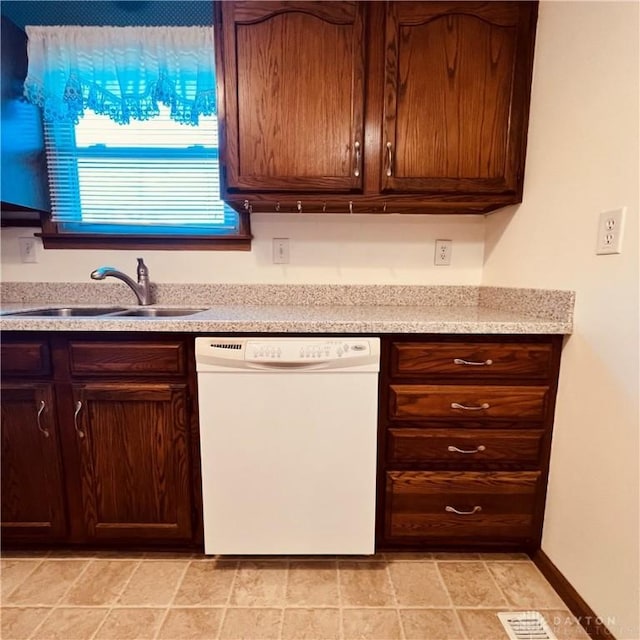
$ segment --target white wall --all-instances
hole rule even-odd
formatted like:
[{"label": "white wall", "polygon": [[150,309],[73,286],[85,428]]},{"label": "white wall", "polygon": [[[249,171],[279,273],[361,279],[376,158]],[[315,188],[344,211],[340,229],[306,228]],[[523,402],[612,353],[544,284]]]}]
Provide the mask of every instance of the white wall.
[{"label": "white wall", "polygon": [[[256,214],[252,217],[253,243],[252,252],[207,251],[193,252],[44,250],[38,240],[38,264],[21,264],[17,238],[34,234],[31,229],[3,228],[1,238],[2,281],[88,282],[90,272],[98,266],[108,264],[132,274],[135,270],[135,256],[142,255],[149,267],[152,281],[162,283],[290,283],[369,284],[445,284],[478,285],[481,278],[484,244],[484,220],[483,216],[367,215],[335,215]],[[433,266],[434,241],[441,238],[453,239],[452,266]],[[275,236],[290,238],[290,264],[272,265],[272,240]]]},{"label": "white wall", "polygon": [[[549,489],[542,548],[619,640],[639,640],[639,441],[638,398],[639,318],[638,305],[639,119],[638,2],[551,2],[542,0],[539,15],[524,201],[517,211],[503,211],[488,218],[482,284],[560,288],[576,290],[575,332],[564,348],[553,443]],[[598,212],[627,205],[628,210],[622,255],[595,256]]]}]

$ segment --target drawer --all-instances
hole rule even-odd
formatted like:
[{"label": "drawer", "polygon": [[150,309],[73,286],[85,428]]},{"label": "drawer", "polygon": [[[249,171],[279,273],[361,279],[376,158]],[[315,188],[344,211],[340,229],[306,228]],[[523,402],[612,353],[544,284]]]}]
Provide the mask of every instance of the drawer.
[{"label": "drawer", "polygon": [[535,503],[540,474],[536,471],[516,472],[388,472],[386,479],[387,510],[385,522],[385,535],[392,539],[440,539],[448,541],[452,539],[472,543],[479,540],[505,540],[524,539],[533,536]]},{"label": "drawer", "polygon": [[407,342],[394,342],[391,346],[391,377],[402,377],[449,376],[462,379],[491,379],[499,377],[515,377],[545,379],[551,374],[553,366],[553,349],[551,344],[539,343],[512,344],[497,342],[476,343],[460,341],[443,343]]},{"label": "drawer", "polygon": [[432,429],[390,428],[387,435],[387,460],[392,463],[408,464],[431,463],[455,464],[467,466],[494,463],[509,463],[533,466],[539,463],[542,439],[545,432],[538,430],[524,430],[512,431],[500,430],[446,429]]},{"label": "drawer", "polygon": [[166,342],[111,342],[75,341],[71,340],[69,344],[69,350],[70,370],[72,375],[102,375],[107,376],[115,374],[131,375],[160,374],[168,374],[181,375],[186,372],[186,352],[184,343],[180,341]]},{"label": "drawer", "polygon": [[49,346],[47,342],[43,340],[26,340],[18,342],[3,342],[0,348],[0,359],[2,370],[2,374],[8,376],[12,375],[17,376],[23,375],[34,376],[42,376],[51,374],[51,356]]},{"label": "drawer", "polygon": [[545,419],[549,388],[544,386],[429,385],[401,385],[391,384],[389,395],[389,419],[401,421],[415,421],[429,419],[453,419],[457,421],[474,420],[500,419],[539,420]]}]

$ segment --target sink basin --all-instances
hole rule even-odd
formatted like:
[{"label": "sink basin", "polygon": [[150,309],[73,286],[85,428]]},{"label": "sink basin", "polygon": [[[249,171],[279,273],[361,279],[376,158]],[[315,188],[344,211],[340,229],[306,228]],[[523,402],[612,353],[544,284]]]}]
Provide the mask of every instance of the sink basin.
[{"label": "sink basin", "polygon": [[60,308],[55,308],[32,310],[6,313],[1,317],[13,317],[17,316],[24,317],[92,317],[106,315],[119,312],[126,311],[124,307],[114,307],[110,308],[102,307],[64,307]]},{"label": "sink basin", "polygon": [[143,318],[166,317],[180,317],[192,315],[206,310],[206,308],[170,308],[148,307],[140,307],[138,308],[130,309],[117,314],[117,317],[134,317]]}]

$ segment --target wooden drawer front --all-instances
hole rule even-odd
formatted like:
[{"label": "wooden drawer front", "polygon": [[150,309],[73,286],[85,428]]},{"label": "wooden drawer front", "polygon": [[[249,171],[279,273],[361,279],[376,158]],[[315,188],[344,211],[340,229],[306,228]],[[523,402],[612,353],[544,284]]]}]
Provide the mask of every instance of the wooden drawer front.
[{"label": "wooden drawer front", "polygon": [[418,385],[390,385],[389,415],[390,419],[407,421],[422,420],[430,418],[464,420],[483,420],[489,418],[497,418],[531,420],[540,420],[544,418],[547,404],[548,386],[526,386]]},{"label": "wooden drawer front", "polygon": [[46,341],[38,340],[7,343],[3,343],[0,348],[0,355],[3,375],[47,375],[51,373],[51,363],[50,350]]},{"label": "wooden drawer front", "polygon": [[538,463],[543,432],[538,430],[523,431],[447,429],[407,429],[391,428],[388,432],[388,460],[393,463],[454,463],[468,465],[496,462],[534,465]]},{"label": "wooden drawer front", "polygon": [[71,341],[69,345],[71,375],[90,374],[94,375],[133,374],[184,374],[186,369],[186,357],[184,344],[180,342],[117,343],[103,342],[87,342]]},{"label": "wooden drawer front", "polygon": [[431,538],[456,539],[468,538],[470,543],[478,539],[521,539],[532,535],[534,505],[540,473],[536,471],[518,472],[388,472],[386,488],[387,493],[386,536],[392,538]]},{"label": "wooden drawer front", "polygon": [[400,342],[391,344],[391,376],[422,377],[427,375],[454,376],[463,379],[474,378],[487,379],[505,376],[544,379],[551,373],[552,361],[552,344],[521,344],[457,342],[445,343],[422,343]]}]

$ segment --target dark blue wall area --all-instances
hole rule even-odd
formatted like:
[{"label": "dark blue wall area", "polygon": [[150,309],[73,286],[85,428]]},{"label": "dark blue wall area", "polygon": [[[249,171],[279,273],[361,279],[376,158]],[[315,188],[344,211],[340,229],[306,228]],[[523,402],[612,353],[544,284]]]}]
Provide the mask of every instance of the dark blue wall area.
[{"label": "dark blue wall area", "polygon": [[122,1],[108,0],[90,0],[64,1],[42,0],[2,0],[0,7],[1,13],[23,29],[25,25],[96,25],[119,26],[134,25],[159,26],[202,25],[213,24],[213,2],[209,0],[192,0],[188,1],[168,0],[126,0]]}]

